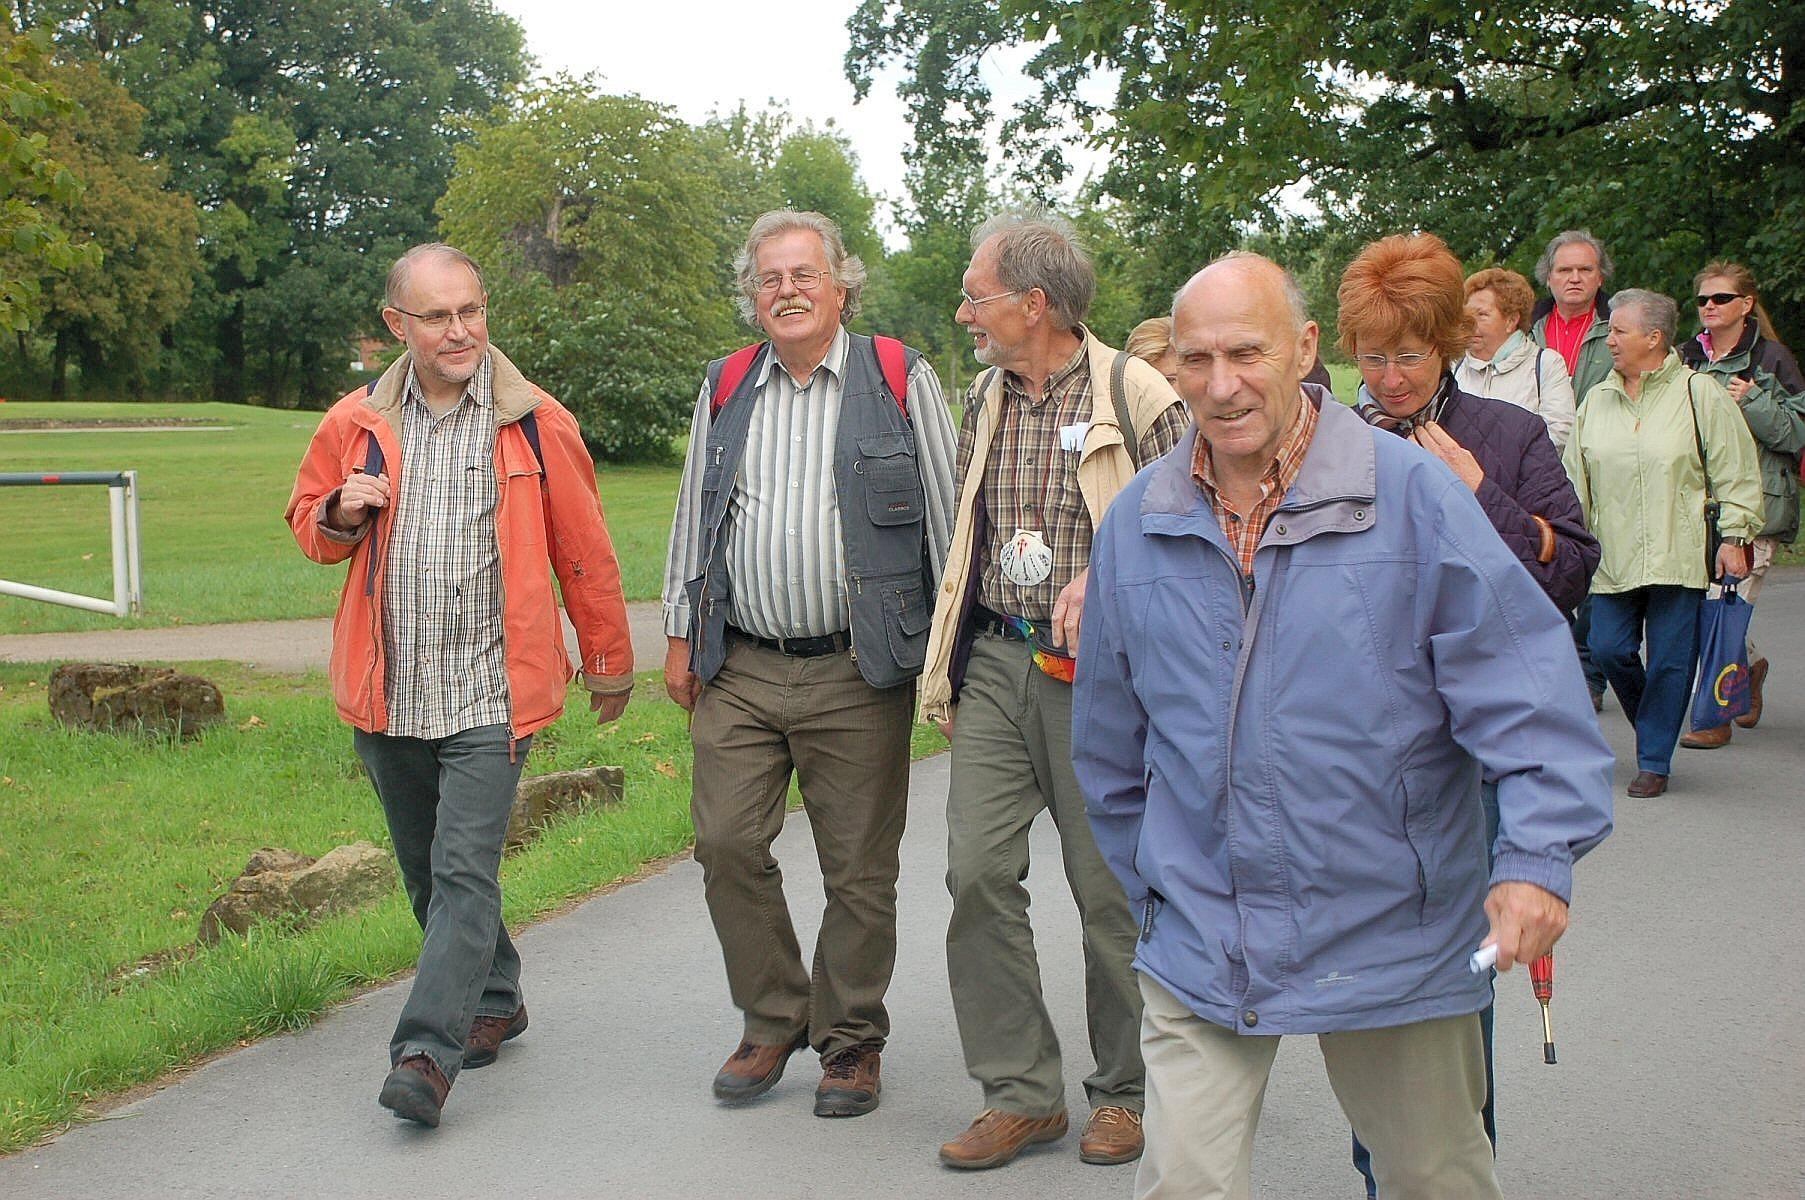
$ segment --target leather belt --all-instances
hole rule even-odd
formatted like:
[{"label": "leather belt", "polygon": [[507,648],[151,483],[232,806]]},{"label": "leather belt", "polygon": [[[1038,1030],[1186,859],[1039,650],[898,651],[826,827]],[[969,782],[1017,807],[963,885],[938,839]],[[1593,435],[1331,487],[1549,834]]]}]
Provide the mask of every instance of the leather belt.
[{"label": "leather belt", "polygon": [[976,604],[972,611],[972,620],[977,629],[994,634],[1013,641],[1027,641],[1026,635],[1009,623],[1001,615],[981,604]]},{"label": "leather belt", "polygon": [[851,649],[852,643],[850,633],[844,631],[821,636],[775,639],[759,637],[733,626],[728,626],[729,632],[746,641],[765,649],[774,650],[787,656],[811,658],[846,652]]}]

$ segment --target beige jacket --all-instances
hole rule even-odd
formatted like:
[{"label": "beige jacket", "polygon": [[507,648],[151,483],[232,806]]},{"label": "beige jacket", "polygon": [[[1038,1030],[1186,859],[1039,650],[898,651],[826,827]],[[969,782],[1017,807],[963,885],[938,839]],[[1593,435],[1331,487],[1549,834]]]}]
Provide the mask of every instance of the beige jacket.
[{"label": "beige jacket", "polygon": [[[918,694],[921,719],[942,722],[951,719],[954,701],[951,671],[955,651],[968,616],[967,594],[977,562],[975,504],[983,480],[1001,396],[1003,372],[984,372],[973,385],[992,379],[977,415],[972,455],[963,478],[957,481],[959,492],[950,550],[938,595]],[[1079,485],[1094,526],[1099,525],[1110,503],[1135,475],[1133,460],[1125,447],[1111,392],[1112,371],[1118,352],[1084,329],[1093,406],[1077,472]],[[1146,361],[1130,356],[1124,365],[1123,388],[1137,437],[1144,437],[1167,409],[1180,400],[1162,375]]]}]

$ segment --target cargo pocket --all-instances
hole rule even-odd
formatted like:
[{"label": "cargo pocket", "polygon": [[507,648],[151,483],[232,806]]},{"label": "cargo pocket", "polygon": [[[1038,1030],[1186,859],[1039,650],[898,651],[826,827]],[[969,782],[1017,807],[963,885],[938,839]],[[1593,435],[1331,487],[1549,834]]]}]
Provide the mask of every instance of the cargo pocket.
[{"label": "cargo pocket", "polygon": [[857,442],[859,454],[853,465],[854,472],[865,477],[868,515],[873,525],[892,526],[919,523],[924,517],[925,499],[916,458],[913,434],[906,430],[858,437]]},{"label": "cargo pocket", "polygon": [[886,636],[896,664],[906,672],[918,671],[924,664],[928,630],[933,616],[923,587],[918,579],[906,584],[882,584],[882,595]]}]

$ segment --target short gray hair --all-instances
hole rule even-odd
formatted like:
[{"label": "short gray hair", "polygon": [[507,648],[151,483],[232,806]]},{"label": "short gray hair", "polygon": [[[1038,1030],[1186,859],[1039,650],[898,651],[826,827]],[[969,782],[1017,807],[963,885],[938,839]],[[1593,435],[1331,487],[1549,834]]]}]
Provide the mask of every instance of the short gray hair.
[{"label": "short gray hair", "polygon": [[1565,246],[1578,244],[1588,246],[1594,251],[1603,280],[1608,282],[1614,272],[1614,263],[1601,241],[1588,230],[1577,229],[1563,231],[1549,242],[1533,270],[1536,280],[1545,287],[1548,283],[1556,254]]},{"label": "short gray hair", "polygon": [[385,306],[399,310],[401,295],[408,287],[415,264],[430,258],[442,258],[467,267],[475,277],[481,292],[486,296],[487,290],[481,268],[468,254],[445,242],[420,243],[408,249],[395,261],[386,277],[384,299]]},{"label": "short gray hair", "polygon": [[1025,292],[1037,288],[1046,296],[1049,310],[1069,327],[1077,327],[1085,320],[1096,291],[1096,276],[1090,257],[1071,221],[1052,214],[1037,212],[1005,212],[990,217],[975,229],[970,240],[974,251],[995,237],[998,281],[1011,292]]},{"label": "short gray hair", "polygon": [[740,294],[737,303],[741,318],[755,328],[759,328],[757,304],[758,289],[755,281],[757,253],[765,242],[798,230],[815,233],[821,239],[830,272],[835,282],[846,294],[840,318],[846,325],[860,312],[862,292],[867,280],[867,271],[860,258],[846,251],[839,228],[832,219],[816,211],[773,210],[761,214],[754,222],[743,249],[735,258],[734,267]]},{"label": "short gray hair", "polygon": [[1665,346],[1672,347],[1677,333],[1678,306],[1674,300],[1663,294],[1640,288],[1628,288],[1611,296],[1610,305],[1613,313],[1634,309],[1637,313],[1641,328],[1644,332],[1653,331],[1661,333]]},{"label": "short gray hair", "polygon": [[1208,263],[1185,282],[1173,293],[1171,311],[1175,318],[1178,306],[1184,294],[1199,275],[1216,265],[1233,262],[1243,262],[1263,264],[1277,271],[1281,278],[1281,288],[1293,321],[1293,332],[1300,336],[1309,322],[1308,303],[1300,284],[1290,271],[1266,256],[1248,250],[1235,250],[1224,254]]}]

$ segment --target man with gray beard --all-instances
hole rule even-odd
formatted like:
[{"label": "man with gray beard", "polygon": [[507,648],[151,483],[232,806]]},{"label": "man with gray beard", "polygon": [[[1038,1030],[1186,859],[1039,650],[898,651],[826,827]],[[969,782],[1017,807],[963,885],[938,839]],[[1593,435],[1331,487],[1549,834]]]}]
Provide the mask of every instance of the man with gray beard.
[{"label": "man with gray beard", "polygon": [[[894,339],[849,333],[866,276],[832,221],[816,212],[774,211],[758,217],[736,264],[743,316],[769,338],[710,365],[697,402],[669,550],[663,597],[668,643],[666,691],[693,716],[693,817],[707,903],[720,940],[733,1003],[744,1013],[744,1037],[714,1078],[713,1095],[730,1104],[755,1098],[778,1083],[791,1052],[812,1044],[824,1064],[813,1112],[822,1117],[858,1116],[878,1106],[880,1053],[890,1029],[884,999],[896,953],[895,899],[908,787],[910,719],[950,525],[953,429],[938,381],[926,359]],[[793,773],[811,824],[828,897],[810,971],[802,958],[770,846],[782,827]]]},{"label": "man with gray beard", "polygon": [[1096,1067],[1085,1081],[1092,1112],[1080,1141],[1080,1158],[1097,1165],[1129,1162],[1140,1156],[1143,1072],[1138,1043],[1140,1004],[1131,968],[1136,930],[1122,889],[1096,850],[1071,766],[1072,676],[1093,528],[1138,467],[1164,455],[1189,425],[1183,406],[1157,368],[1102,343],[1082,324],[1096,288],[1093,267],[1069,222],[1042,216],[1005,215],[979,226],[956,319],[974,335],[976,357],[993,366],[970,389],[958,451],[959,502],[946,582],[938,592],[921,708],[953,741],[947,808],[952,918],[947,937],[949,979],[968,1071],[983,1087],[985,1107],[964,1133],[940,1148],[946,1166],[977,1170],[1006,1164],[1029,1145],[1059,1140],[1068,1131],[1059,1046],[1043,1000],[1025,889],[1029,830],[1042,811],[1050,811],[1061,838],[1064,867],[1082,920],[1089,1040]]}]

